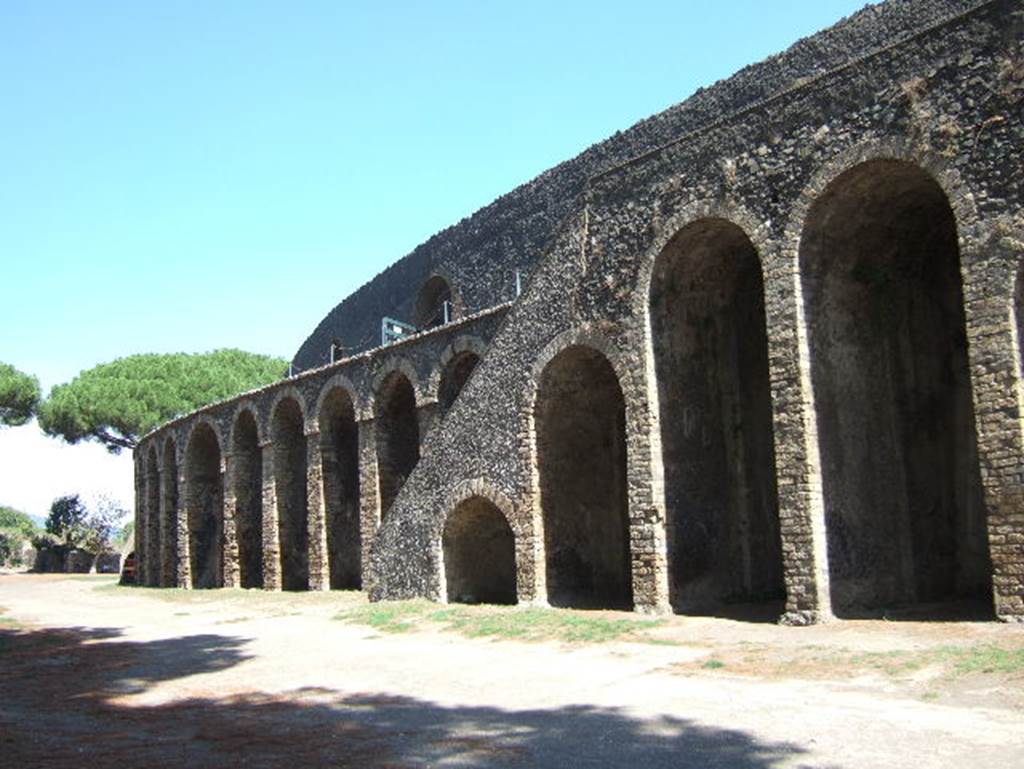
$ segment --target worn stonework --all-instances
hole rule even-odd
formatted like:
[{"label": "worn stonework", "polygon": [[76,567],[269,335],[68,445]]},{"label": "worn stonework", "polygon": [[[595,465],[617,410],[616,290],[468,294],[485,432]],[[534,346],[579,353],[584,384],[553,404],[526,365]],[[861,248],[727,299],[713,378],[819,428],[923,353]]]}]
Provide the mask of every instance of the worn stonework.
[{"label": "worn stonework", "polygon": [[[1024,292],[1024,52],[1024,10],[1012,0],[894,0],[871,7],[586,151],[429,240],[332,310],[294,357],[295,377],[172,421],[144,438],[136,452],[137,545],[146,584],[231,585],[277,589],[365,588],[373,601],[411,596],[714,614],[756,602],[794,625],[847,616],[875,616],[907,606],[926,616],[971,605],[1007,621],[1024,619],[1024,424],[1021,419]],[[374,346],[383,316],[414,323],[423,331],[386,347]]]}]

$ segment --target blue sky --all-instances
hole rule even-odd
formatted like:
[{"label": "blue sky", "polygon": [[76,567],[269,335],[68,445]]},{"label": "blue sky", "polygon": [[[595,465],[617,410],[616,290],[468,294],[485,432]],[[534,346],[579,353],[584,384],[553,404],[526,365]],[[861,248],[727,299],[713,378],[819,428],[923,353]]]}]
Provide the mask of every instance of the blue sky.
[{"label": "blue sky", "polygon": [[0,7],[0,244],[3,284],[0,359],[39,376],[45,387],[69,380],[81,369],[128,354],[151,351],[199,351],[229,346],[290,357],[319,320],[338,301],[427,237],[586,147],[862,8],[863,3],[838,0],[700,2],[391,2],[63,2],[3,0]]}]

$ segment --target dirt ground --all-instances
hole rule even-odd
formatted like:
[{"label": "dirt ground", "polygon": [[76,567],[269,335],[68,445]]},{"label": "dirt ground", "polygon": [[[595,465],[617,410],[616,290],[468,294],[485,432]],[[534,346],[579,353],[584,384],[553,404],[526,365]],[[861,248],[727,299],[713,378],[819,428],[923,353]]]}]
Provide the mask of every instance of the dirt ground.
[{"label": "dirt ground", "polygon": [[[109,578],[0,574],[0,767],[367,767],[379,769],[422,767],[648,767],[753,769],[763,767],[1024,767],[1024,626],[977,622],[847,621],[803,629],[720,618],[672,617],[624,640],[585,643],[469,638],[424,621],[399,634],[335,618],[341,612],[361,609],[366,600],[358,593],[274,594],[240,591],[192,592],[115,588]],[[634,615],[606,612],[600,616],[639,621]]]}]

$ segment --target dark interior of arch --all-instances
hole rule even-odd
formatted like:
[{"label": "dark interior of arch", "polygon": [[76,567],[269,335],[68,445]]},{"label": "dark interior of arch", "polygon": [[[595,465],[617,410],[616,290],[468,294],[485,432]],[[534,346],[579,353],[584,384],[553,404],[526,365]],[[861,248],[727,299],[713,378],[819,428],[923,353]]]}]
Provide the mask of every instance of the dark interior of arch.
[{"label": "dark interior of arch", "polygon": [[575,346],[564,350],[546,366],[540,380],[535,410],[537,453],[544,527],[548,600],[554,606],[585,608],[632,608],[632,598],[626,470],[625,409],[623,395],[614,369],[603,355],[589,347]]},{"label": "dark interior of arch", "polygon": [[517,600],[515,550],[515,542],[513,532],[501,511],[489,500],[477,496],[461,502],[448,517],[443,531],[442,544],[448,601],[460,603],[515,604]]},{"label": "dark interior of arch", "polygon": [[273,413],[272,424],[273,461],[278,517],[281,573],[282,589],[287,590],[307,590],[309,585],[307,474],[307,449],[301,409],[294,398],[285,398],[279,402]]},{"label": "dark interior of arch", "polygon": [[774,455],[763,286],[757,251],[740,227],[721,219],[705,219],[689,225],[669,242],[655,264],[650,296],[651,323],[659,398],[666,506],[670,601],[677,612],[715,611],[721,604],[783,598],[784,594]]},{"label": "dark interior of arch", "polygon": [[439,406],[442,414],[447,412],[451,407],[468,380],[473,370],[480,361],[479,356],[469,351],[464,351],[453,356],[446,365],[441,377],[438,394]]},{"label": "dark interior of arch", "polygon": [[414,324],[421,329],[426,329],[436,327],[444,324],[444,304],[452,300],[452,293],[449,284],[439,276],[433,276],[421,288],[416,300]]},{"label": "dark interior of arch", "polygon": [[235,504],[235,521],[238,549],[240,586],[244,588],[258,588],[263,586],[262,505],[262,455],[255,418],[249,410],[240,413],[236,421],[233,432],[232,456]]},{"label": "dark interior of arch", "polygon": [[177,541],[178,519],[178,473],[174,441],[167,439],[164,448],[163,484],[162,488],[164,513],[161,530],[161,587],[175,587],[178,583],[177,567],[178,561],[178,545]]},{"label": "dark interior of arch", "polygon": [[383,520],[405,482],[419,461],[420,437],[414,390],[407,377],[397,371],[389,374],[380,387],[377,397],[376,420],[376,438],[381,516]]},{"label": "dark interior of arch", "polygon": [[809,210],[802,240],[800,258],[818,429],[833,610],[841,616],[860,616],[899,604],[929,604],[967,596],[990,597],[989,563],[968,368],[956,222],[947,198],[935,181],[918,167],[898,161],[876,161],[860,165],[838,177]]},{"label": "dark interior of arch", "polygon": [[146,470],[146,510],[145,551],[146,566],[144,572],[145,583],[150,586],[158,586],[161,568],[161,557],[159,541],[160,525],[160,487],[161,475],[155,447],[150,447],[147,457]]},{"label": "dark interior of arch", "polygon": [[323,488],[327,527],[327,536],[330,582],[331,589],[360,589],[361,583],[360,493],[358,428],[351,398],[343,388],[334,388],[324,400],[319,417],[320,426]]},{"label": "dark interior of arch", "polygon": [[186,469],[187,517],[189,533],[189,548],[192,588],[216,588],[222,586],[223,493],[221,470],[221,453],[216,435],[206,423],[199,423],[193,431],[186,455]]}]

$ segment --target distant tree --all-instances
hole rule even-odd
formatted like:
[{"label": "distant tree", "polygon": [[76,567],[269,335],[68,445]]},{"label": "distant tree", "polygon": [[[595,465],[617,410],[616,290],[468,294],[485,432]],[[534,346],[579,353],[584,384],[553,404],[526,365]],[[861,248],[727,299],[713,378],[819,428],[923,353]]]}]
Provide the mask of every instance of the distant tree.
[{"label": "distant tree", "polygon": [[88,515],[88,511],[78,494],[61,496],[53,501],[49,514],[45,522],[45,531],[69,547],[77,546],[84,537]]},{"label": "distant tree", "polygon": [[38,408],[39,423],[45,433],[72,443],[92,439],[100,441],[114,454],[125,448],[133,449],[141,436],[168,420],[206,405],[266,385],[283,377],[287,369],[286,360],[237,350],[228,349],[200,354],[143,354],[130,356],[83,371],[69,383],[54,387],[49,396]]},{"label": "distant tree", "polygon": [[0,426],[18,426],[27,423],[35,414],[41,399],[40,385],[36,377],[24,373],[7,363],[0,363]]},{"label": "distant tree", "polygon": [[0,506],[0,566],[18,567],[23,566],[22,559],[22,553],[26,544],[41,532],[34,520],[27,514],[6,506]]}]

